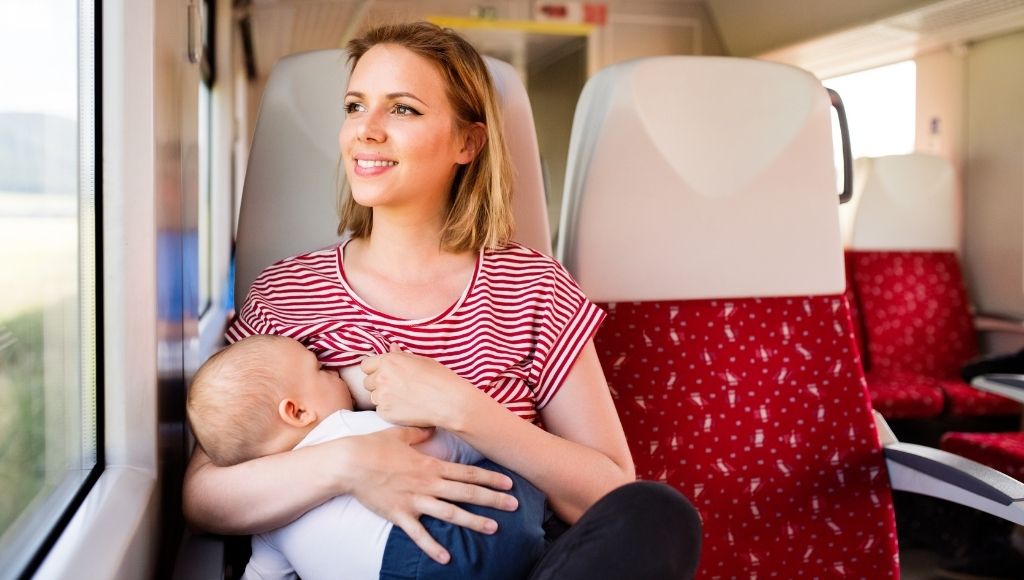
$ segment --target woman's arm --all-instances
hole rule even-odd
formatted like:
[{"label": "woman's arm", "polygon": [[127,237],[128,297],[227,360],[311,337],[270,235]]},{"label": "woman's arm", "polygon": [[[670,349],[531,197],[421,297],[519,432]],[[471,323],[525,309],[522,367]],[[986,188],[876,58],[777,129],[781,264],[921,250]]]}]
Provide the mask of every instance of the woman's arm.
[{"label": "woman's arm", "polygon": [[[612,489],[636,479],[630,453],[592,342],[587,343],[558,392],[541,412],[546,431],[515,416],[487,395],[431,359],[395,352],[365,360],[363,369],[376,376],[368,377],[367,388],[376,391],[373,396],[382,417],[398,424],[436,425],[457,434],[490,459],[521,474],[546,493],[556,513],[565,521],[573,523],[595,502]],[[415,377],[415,389],[404,389],[404,377]]]},{"label": "woman's arm", "polygon": [[635,480],[635,471],[630,452],[593,344],[588,342],[558,392],[540,412],[546,431],[518,418],[485,395],[486,400],[474,398],[461,415],[462,425],[452,429],[489,458],[521,474],[546,493],[555,513],[566,522],[573,523],[595,502],[616,487]]},{"label": "woman's arm", "polygon": [[506,476],[474,467],[445,462],[422,454],[410,447],[429,436],[430,430],[400,427],[366,435],[348,437],[254,460],[230,467],[217,467],[198,445],[186,471],[183,492],[183,504],[186,520],[198,528],[220,533],[241,534],[261,533],[289,523],[310,509],[337,495],[350,493],[368,508],[399,526],[431,557],[443,563],[448,559],[447,552],[429,536],[418,520],[424,514],[484,533],[494,533],[495,521],[461,510],[448,501],[466,502],[508,510],[516,507],[515,499],[492,489],[509,489],[512,483]]}]

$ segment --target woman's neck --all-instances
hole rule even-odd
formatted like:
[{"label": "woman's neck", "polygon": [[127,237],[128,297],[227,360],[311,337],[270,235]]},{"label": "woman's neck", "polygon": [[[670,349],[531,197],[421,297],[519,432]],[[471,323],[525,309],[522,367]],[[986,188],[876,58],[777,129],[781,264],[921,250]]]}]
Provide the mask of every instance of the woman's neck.
[{"label": "woman's neck", "polygon": [[372,234],[366,238],[352,240],[345,249],[344,266],[347,281],[357,295],[374,308],[395,317],[412,320],[432,317],[454,304],[472,279],[478,253],[470,251],[454,252],[441,249],[441,226],[438,221],[417,223],[378,220],[375,213]]},{"label": "woman's neck", "polygon": [[463,262],[473,253],[469,252],[451,252],[441,248],[441,237],[443,222],[441,217],[421,219],[392,219],[378,211],[374,216],[373,228],[370,236],[357,242],[357,250],[361,264],[372,265],[373,270],[386,274],[394,279],[413,282],[419,278],[436,276],[437,270],[449,268],[454,258],[456,262]]}]

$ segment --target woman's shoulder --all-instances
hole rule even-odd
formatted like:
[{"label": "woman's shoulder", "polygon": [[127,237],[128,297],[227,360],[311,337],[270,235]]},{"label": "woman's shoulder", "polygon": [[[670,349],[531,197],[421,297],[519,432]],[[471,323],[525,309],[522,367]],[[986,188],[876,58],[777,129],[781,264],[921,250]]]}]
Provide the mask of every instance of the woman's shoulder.
[{"label": "woman's shoulder", "polygon": [[314,269],[322,267],[336,267],[337,263],[337,256],[339,243],[331,246],[281,259],[264,269],[264,273],[278,270],[301,269]]},{"label": "woman's shoulder", "polygon": [[332,278],[336,277],[338,269],[338,244],[328,247],[288,257],[277,261],[264,269],[253,283],[254,287],[270,283],[274,284],[289,280],[298,280],[307,279],[311,276]]},{"label": "woman's shoulder", "polygon": [[516,242],[510,242],[499,248],[485,251],[485,260],[498,264],[520,264],[527,266],[559,270],[563,270],[561,264],[552,257]]},{"label": "woman's shoulder", "polygon": [[501,248],[486,251],[484,257],[484,272],[495,279],[513,285],[545,287],[553,285],[557,287],[576,288],[577,284],[565,268],[554,258],[544,253],[515,242],[511,242]]}]

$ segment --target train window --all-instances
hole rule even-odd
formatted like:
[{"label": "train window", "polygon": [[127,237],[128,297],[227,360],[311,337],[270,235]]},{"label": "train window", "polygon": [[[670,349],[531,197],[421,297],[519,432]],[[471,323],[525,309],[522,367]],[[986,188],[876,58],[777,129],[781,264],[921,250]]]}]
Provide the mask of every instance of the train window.
[{"label": "train window", "polygon": [[0,142],[0,411],[0,559],[7,571],[23,569],[38,557],[41,538],[52,538],[76,501],[95,478],[102,464],[102,434],[98,428],[97,221],[99,214],[96,192],[96,95],[94,13],[92,0],[35,0],[31,2],[0,2]]},{"label": "train window", "polygon": [[[892,155],[910,153],[914,151],[916,96],[916,64],[910,60],[826,80],[822,84],[840,93],[843,100],[850,131],[851,146],[853,157]],[[833,134],[838,136],[838,128],[834,128]]]}]

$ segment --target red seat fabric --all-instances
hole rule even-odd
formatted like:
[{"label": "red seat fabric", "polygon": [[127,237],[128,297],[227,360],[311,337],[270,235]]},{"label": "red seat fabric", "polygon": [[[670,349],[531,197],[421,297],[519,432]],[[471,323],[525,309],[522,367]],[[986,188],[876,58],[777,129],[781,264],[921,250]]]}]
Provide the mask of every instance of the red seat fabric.
[{"label": "red seat fabric", "polygon": [[866,373],[867,388],[871,398],[872,406],[888,419],[921,418],[935,417],[943,413],[945,402],[945,397],[940,380],[917,374],[886,371],[872,371]]},{"label": "red seat fabric", "polygon": [[876,252],[854,251],[849,253],[853,264],[853,280],[861,306],[872,369],[914,372],[933,377],[950,379],[958,377],[962,365],[977,354],[977,345],[962,277],[956,256],[951,252]]},{"label": "red seat fabric", "polygon": [[969,433],[951,432],[944,435],[941,441],[941,448],[945,450],[968,458],[993,468],[1019,480],[1024,480],[1024,433],[1017,432],[1009,433]]},{"label": "red seat fabric", "polygon": [[[946,412],[960,416],[1000,415],[1020,413],[1021,405],[1005,398],[975,390],[958,378],[963,365],[977,354],[977,339],[969,311],[967,295],[957,257],[952,251],[847,251],[847,271],[863,323],[869,368],[868,387],[876,406],[887,418],[924,417],[927,409],[935,406],[928,403],[913,403],[914,399],[932,400],[925,395],[927,378],[939,379],[935,385],[943,391],[947,400]],[[913,381],[902,394],[892,380],[895,372],[922,375]]]},{"label": "red seat fabric", "polygon": [[842,295],[814,297],[624,303],[605,304],[608,316],[595,341],[641,479],[668,482],[692,500],[702,514],[705,538],[698,575],[705,578],[830,577],[869,578],[899,577],[894,516],[885,463],[876,434],[846,304]]},{"label": "red seat fabric", "polygon": [[863,367],[864,369],[870,368],[870,362],[866,339],[866,336],[861,309],[860,301],[854,288],[853,276],[852,275],[854,264],[852,256],[850,252],[844,252],[844,264],[846,285],[844,295],[847,301],[851,316],[851,323],[856,345],[859,351]]},{"label": "red seat fabric", "polygon": [[976,416],[1009,415],[1021,413],[1021,405],[1013,400],[999,395],[977,390],[961,380],[940,380],[940,386],[948,397],[949,413],[958,416]]},{"label": "red seat fabric", "polygon": [[[920,418],[936,417],[942,413],[945,405],[945,396],[937,380],[911,373],[903,373],[891,371],[880,371],[872,372],[868,370],[866,374],[867,386],[873,407],[887,419]],[[852,328],[861,357],[864,369],[871,369],[859,298],[854,289],[853,275],[854,261],[850,252],[845,252],[845,262],[846,284],[844,295],[850,308]]]}]

